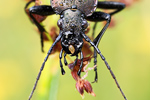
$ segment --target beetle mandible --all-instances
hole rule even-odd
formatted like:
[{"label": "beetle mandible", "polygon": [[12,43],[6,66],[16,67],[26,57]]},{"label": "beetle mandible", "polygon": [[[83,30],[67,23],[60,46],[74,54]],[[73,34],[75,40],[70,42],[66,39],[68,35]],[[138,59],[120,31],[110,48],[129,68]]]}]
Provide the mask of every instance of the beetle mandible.
[{"label": "beetle mandible", "polygon": [[[97,63],[97,53],[101,58],[110,72],[125,100],[127,100],[118,83],[115,76],[112,71],[108,63],[105,58],[102,54],[100,50],[98,49],[98,45],[104,33],[108,27],[110,23],[111,19],[111,16],[117,13],[123,9],[125,8],[125,4],[118,2],[108,1],[88,0],[50,0],[51,6],[47,5],[43,5],[35,6],[29,8],[29,15],[32,20],[39,30],[41,34],[41,37],[43,36],[43,32],[45,31],[44,27],[40,25],[40,23],[36,20],[32,14],[35,14],[43,16],[47,16],[51,15],[56,14],[60,15],[60,19],[58,20],[57,24],[60,29],[60,32],[58,36],[50,48],[46,56],[42,65],[39,73],[37,77],[36,82],[33,89],[29,99],[30,100],[33,94],[39,79],[42,71],[47,60],[52,51],[53,47],[55,46],[57,42],[61,41],[62,51],[61,49],[60,56],[60,62],[61,72],[63,76],[65,73],[65,71],[61,62],[62,54],[64,50],[65,54],[69,54],[72,56],[76,56],[76,60],[78,58],[78,54],[80,54],[81,64],[80,63],[80,68],[77,74],[80,76],[83,63],[83,54],[81,50],[83,45],[83,39],[84,39],[91,44],[91,45],[94,49],[94,65],[98,64]],[[92,42],[89,37],[85,35],[85,31],[88,26],[88,22],[86,21],[90,21],[97,22],[106,21],[106,23],[100,32]],[[99,11],[94,11],[97,9],[95,8],[104,9],[114,9],[114,11],[107,13]],[[97,82],[98,77],[97,72],[97,68],[96,66],[94,70],[95,72],[95,78],[94,82]],[[26,4],[25,9],[26,10],[30,3],[35,1],[36,0],[31,0]],[[41,38],[41,43],[43,49],[43,38]]]}]

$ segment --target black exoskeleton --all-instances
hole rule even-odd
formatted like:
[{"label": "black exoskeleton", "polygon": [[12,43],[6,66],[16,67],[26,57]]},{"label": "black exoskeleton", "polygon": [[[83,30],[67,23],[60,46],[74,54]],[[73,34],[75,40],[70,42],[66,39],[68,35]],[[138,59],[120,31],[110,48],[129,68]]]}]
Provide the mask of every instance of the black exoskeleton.
[{"label": "black exoskeleton", "polygon": [[[60,53],[60,65],[62,74],[65,74],[61,60],[63,51],[65,52],[64,57],[68,54],[72,56],[76,56],[78,59],[78,54],[80,54],[81,61],[80,68],[78,72],[79,77],[80,75],[83,63],[83,54],[81,50],[83,45],[83,39],[90,43],[93,48],[94,46],[94,65],[98,64],[97,63],[97,53],[99,54],[101,58],[104,62],[111,74],[122,94],[125,100],[127,100],[118,83],[115,76],[112,71],[105,58],[102,54],[100,50],[98,49],[98,45],[104,33],[108,27],[110,23],[111,19],[111,15],[112,15],[122,10],[125,6],[125,4],[117,2],[105,1],[89,0],[83,1],[85,0],[51,0],[51,6],[43,5],[38,6],[34,6],[29,9],[31,19],[32,19],[35,24],[38,28],[41,34],[41,39],[42,49],[43,47],[43,33],[45,30],[36,20],[33,16],[32,14],[36,14],[44,16],[47,16],[55,14],[55,13],[60,15],[60,19],[59,19],[57,24],[60,29],[60,31],[59,35],[54,42],[50,48],[44,61],[42,65],[35,84],[29,99],[30,100],[36,87],[38,81],[40,77],[41,73],[48,58],[51,53],[53,48],[56,44],[57,42],[61,41],[62,49]],[[105,25],[100,32],[92,42],[85,34],[85,30],[88,26],[88,24],[87,20],[90,21],[97,22],[106,21]],[[97,9],[95,8],[106,9],[114,9],[114,11],[110,13],[107,13],[99,11],[94,11]],[[94,82],[97,82],[98,77],[97,72],[97,68],[96,66],[94,70],[95,72],[95,78]],[[32,0],[25,6],[25,10],[31,2],[35,2]],[[66,59],[64,59],[65,65],[67,65],[67,63]],[[96,27],[92,28],[95,29],[95,28]]]}]

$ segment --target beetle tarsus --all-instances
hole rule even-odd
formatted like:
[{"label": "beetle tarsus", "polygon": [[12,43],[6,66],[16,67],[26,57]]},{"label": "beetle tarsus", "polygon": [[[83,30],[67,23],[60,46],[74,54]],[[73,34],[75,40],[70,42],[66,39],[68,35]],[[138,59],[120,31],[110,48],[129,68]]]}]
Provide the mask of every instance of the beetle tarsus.
[{"label": "beetle tarsus", "polygon": [[63,76],[65,74],[65,70],[61,67],[61,72]]},{"label": "beetle tarsus", "polygon": [[66,59],[66,55],[67,55],[65,51],[64,56],[64,63],[67,67],[68,64]]},{"label": "beetle tarsus", "polygon": [[98,78],[97,71],[97,65],[94,69],[95,73],[95,78],[93,82],[92,83],[98,82]]},{"label": "beetle tarsus", "polygon": [[77,73],[80,78],[81,71],[83,66],[83,55],[82,50],[80,54],[81,62],[80,67],[78,72]]}]

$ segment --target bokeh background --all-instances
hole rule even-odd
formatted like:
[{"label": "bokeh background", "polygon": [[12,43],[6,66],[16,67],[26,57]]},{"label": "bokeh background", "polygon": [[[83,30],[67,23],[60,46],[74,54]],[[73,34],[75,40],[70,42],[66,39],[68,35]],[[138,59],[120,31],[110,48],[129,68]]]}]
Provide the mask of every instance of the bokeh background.
[{"label": "bokeh background", "polygon": [[[110,65],[118,80],[120,85],[124,92],[128,100],[150,100],[150,0],[140,0],[132,5],[121,12],[115,15],[115,27],[108,29],[105,33],[99,46],[99,47],[103,54],[106,58]],[[46,54],[41,52],[40,45],[40,39],[33,25],[29,20],[24,11],[24,7],[26,3],[24,0],[0,0],[0,100],[27,100],[32,88],[41,65]],[[55,55],[51,56],[47,63],[42,75],[40,82],[34,95],[32,100],[82,100],[81,96],[75,88],[75,83],[76,83],[73,79],[67,66],[65,67],[66,73],[64,76],[61,75],[59,67],[58,54],[57,52]],[[86,93],[85,94],[84,100],[124,100],[120,93],[117,87],[109,72],[101,59],[98,56],[98,76],[99,78],[98,83],[92,84],[96,97],[94,97]],[[87,79],[91,82],[94,78],[94,71],[90,71]],[[50,43],[46,43],[45,52],[50,47]],[[101,30],[97,27],[96,31],[97,33]],[[102,28],[102,23],[98,25]],[[92,62],[89,66],[93,66]],[[45,95],[45,98],[41,97]],[[53,24],[52,22],[49,24]]]}]

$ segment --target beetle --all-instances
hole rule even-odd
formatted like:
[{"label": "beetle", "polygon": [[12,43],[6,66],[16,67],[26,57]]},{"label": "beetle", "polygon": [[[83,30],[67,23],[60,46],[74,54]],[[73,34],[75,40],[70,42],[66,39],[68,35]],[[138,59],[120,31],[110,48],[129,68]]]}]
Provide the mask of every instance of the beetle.
[{"label": "beetle", "polygon": [[[45,31],[44,27],[40,25],[40,23],[36,20],[32,14],[35,14],[43,16],[47,16],[55,14],[60,15],[60,19],[58,20],[57,24],[60,30],[58,37],[56,39],[50,48],[43,62],[39,73],[36,80],[34,87],[30,96],[29,99],[30,100],[33,94],[39,79],[42,71],[47,60],[52,51],[54,46],[61,40],[61,44],[62,48],[60,54],[60,63],[61,71],[62,75],[66,74],[61,61],[63,51],[65,52],[65,56],[68,54],[72,56],[76,56],[76,58],[75,62],[77,62],[78,56],[78,54],[80,54],[81,64],[77,74],[80,76],[82,67],[83,67],[83,54],[81,50],[83,45],[83,39],[84,39],[91,44],[91,45],[94,49],[94,65],[98,64],[97,63],[97,53],[101,58],[110,72],[118,87],[125,100],[127,100],[125,95],[124,94],[117,81],[115,76],[110,67],[104,56],[102,54],[98,47],[98,45],[104,33],[108,27],[110,23],[111,19],[111,16],[117,13],[126,7],[124,3],[109,1],[88,0],[50,0],[51,5],[44,5],[34,6],[30,8],[29,9],[29,15],[32,20],[39,30],[41,34],[41,37],[42,37],[44,30]],[[93,41],[87,36],[85,34],[85,30],[86,30],[88,26],[88,22],[86,21],[99,22],[106,21],[106,23],[100,32]],[[107,13],[100,11],[96,11],[95,12],[96,8],[103,9],[114,9],[114,11]],[[98,78],[97,71],[97,67],[94,68],[95,74],[95,78],[94,82],[97,82]],[[26,4],[25,9],[27,8],[30,3],[35,1],[36,0],[31,0]],[[42,42],[43,42],[42,38],[41,38],[41,44],[43,44]],[[64,64],[67,65],[67,62]],[[92,28],[95,29],[95,28],[96,27]],[[76,64],[77,63],[73,64],[76,65]]]}]

